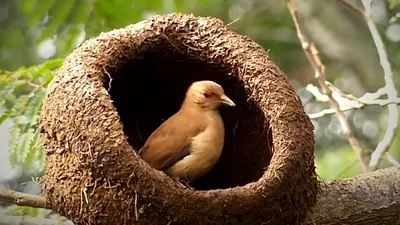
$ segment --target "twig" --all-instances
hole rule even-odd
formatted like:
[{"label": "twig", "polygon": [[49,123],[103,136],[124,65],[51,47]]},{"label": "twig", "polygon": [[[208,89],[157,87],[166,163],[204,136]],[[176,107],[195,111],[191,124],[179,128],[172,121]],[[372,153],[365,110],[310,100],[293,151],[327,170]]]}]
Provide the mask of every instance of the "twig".
[{"label": "twig", "polygon": [[[382,100],[378,100],[371,102],[367,104],[347,104],[340,107],[340,110],[344,112],[347,111],[354,109],[360,109],[365,107],[366,106],[371,106],[375,105],[384,106],[391,104],[400,104],[400,98],[398,98],[394,100],[396,101],[391,101],[387,99]],[[335,114],[336,112],[337,111],[333,108],[328,108],[330,109],[325,109],[315,113],[308,114],[309,118],[312,119],[316,119],[321,118],[325,116]]]},{"label": "twig", "polygon": [[340,96],[349,100],[352,100],[361,104],[368,105],[378,105],[382,106],[387,105],[392,103],[395,104],[399,104],[400,100],[400,98],[394,97],[396,98],[384,99],[378,99],[382,96],[387,94],[385,88],[379,88],[377,92],[373,93],[365,93],[362,97],[358,98],[352,95],[353,94],[348,94],[343,92],[339,89],[329,82],[325,81],[330,89],[334,92],[340,95]]},{"label": "twig", "polygon": [[[365,9],[366,14],[365,19],[369,28],[377,50],[380,59],[380,63],[383,69],[384,73],[385,87],[388,99],[392,99],[397,98],[397,91],[394,84],[392,72],[390,63],[383,42],[379,33],[374,23],[371,18],[372,11],[371,8],[372,0],[362,0],[362,3]],[[397,105],[393,104],[389,104],[388,107],[389,118],[388,121],[389,121],[387,129],[383,138],[378,144],[374,152],[372,153],[370,162],[369,164],[370,170],[376,170],[382,157],[389,149],[397,133],[398,129],[398,110]]]},{"label": "twig", "polygon": [[109,72],[104,68],[103,68],[105,73],[108,77],[109,79],[107,91],[109,92],[111,88],[111,85],[113,80]]},{"label": "twig", "polygon": [[[351,9],[361,16],[366,22],[371,34],[373,40],[375,44],[380,61],[381,66],[383,69],[384,74],[385,86],[383,89],[387,95],[389,100],[397,99],[397,91],[394,84],[393,80],[393,76],[390,63],[388,59],[387,53],[384,44],[377,28],[371,17],[372,13],[372,8],[371,8],[373,1],[371,0],[363,0],[361,1],[365,10],[362,9],[346,0],[339,0],[342,4]],[[368,166],[370,171],[376,170],[381,160],[383,155],[388,151],[398,131],[398,109],[396,103],[388,104],[389,121],[385,134],[383,138],[378,144],[374,152],[372,153],[370,161]]]},{"label": "twig", "polygon": [[29,81],[24,81],[26,85],[31,87],[35,89],[36,90],[34,91],[39,90],[43,92],[47,91],[46,90],[46,88],[42,86]]},{"label": "twig", "polygon": [[[351,101],[361,104],[368,105],[368,104],[377,105],[382,105],[380,106],[386,105],[392,103],[398,104],[400,98],[390,99],[379,99],[381,96],[386,95],[386,90],[383,88],[378,89],[378,91],[374,93],[366,93],[361,97],[358,98],[351,94],[345,93],[343,92],[328,81],[325,81],[325,83],[329,89],[333,92],[332,94],[333,98],[337,101],[341,107],[347,104]],[[306,90],[310,92],[315,97],[317,101],[324,102],[329,102],[329,96],[325,95],[320,92],[319,88],[311,84],[306,85]]]},{"label": "twig", "polygon": [[[327,86],[335,93],[332,94],[338,103],[339,103],[341,111],[348,111],[354,109],[360,109],[366,106],[370,106],[374,105],[385,106],[391,104],[400,104],[400,98],[390,99],[379,99],[381,96],[386,94],[385,89],[381,88],[377,92],[373,93],[365,93],[362,97],[358,98],[350,94],[342,92],[342,91],[329,82],[326,81]],[[318,88],[311,84],[309,84],[305,89],[314,95],[317,101],[325,102],[329,101],[329,97],[321,93]],[[317,119],[323,117],[327,115],[335,114],[336,110],[333,108],[325,109],[320,111],[320,112],[309,114],[310,119]],[[336,96],[333,94],[337,94]]]},{"label": "twig", "polygon": [[232,25],[238,21],[239,21],[240,18],[238,18],[234,20],[226,25],[227,27],[228,25],[228,27]]},{"label": "twig", "polygon": [[385,153],[387,154],[385,154],[388,161],[390,163],[395,166],[400,166],[400,162],[396,159],[388,152]]},{"label": "twig", "polygon": [[300,40],[303,49],[310,63],[314,69],[316,79],[317,79],[321,88],[323,94],[328,95],[330,103],[335,110],[338,118],[342,127],[344,133],[357,155],[360,160],[363,167],[364,171],[367,171],[368,165],[368,160],[364,151],[360,146],[358,142],[350,128],[350,126],[344,114],[340,109],[338,102],[332,97],[332,92],[325,83],[325,68],[321,61],[319,56],[318,51],[313,43],[309,43],[302,28],[297,10],[294,4],[293,0],[286,0],[286,3],[296,27],[298,37]]},{"label": "twig", "polygon": [[339,0],[343,5],[352,10],[358,14],[365,19],[366,14],[365,16],[364,10],[363,10],[350,2],[347,0]]},{"label": "twig", "polygon": [[0,189],[0,201],[2,201],[16,204],[20,206],[28,206],[38,208],[47,208],[46,206],[46,202],[45,198],[41,196],[24,193],[6,189]]},{"label": "twig", "polygon": [[28,86],[29,87],[34,89],[35,90],[31,92],[37,92],[35,91],[39,90],[43,92],[47,91],[45,90],[47,89],[43,86],[32,82],[27,80],[21,80],[18,79],[14,81],[19,84]]}]

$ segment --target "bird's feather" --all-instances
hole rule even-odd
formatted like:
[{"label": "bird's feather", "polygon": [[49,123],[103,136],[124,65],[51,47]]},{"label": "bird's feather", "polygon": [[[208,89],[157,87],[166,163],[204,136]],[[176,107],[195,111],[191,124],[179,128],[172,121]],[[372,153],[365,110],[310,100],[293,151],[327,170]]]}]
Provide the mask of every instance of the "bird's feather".
[{"label": "bird's feather", "polygon": [[150,136],[139,152],[142,159],[155,169],[163,171],[168,175],[174,178],[184,179],[191,183],[210,171],[220,157],[224,141],[224,125],[218,110],[220,105],[236,106],[225,94],[221,86],[211,81],[199,81],[193,83],[188,89],[184,100],[179,111],[163,123]]},{"label": "bird's feather", "polygon": [[139,151],[140,156],[151,166],[156,169],[163,171],[169,168],[177,162],[190,154],[192,149],[192,139],[206,129],[206,124],[201,122],[202,119],[200,114],[194,112],[180,111],[167,120],[158,128],[152,133],[143,147]]}]

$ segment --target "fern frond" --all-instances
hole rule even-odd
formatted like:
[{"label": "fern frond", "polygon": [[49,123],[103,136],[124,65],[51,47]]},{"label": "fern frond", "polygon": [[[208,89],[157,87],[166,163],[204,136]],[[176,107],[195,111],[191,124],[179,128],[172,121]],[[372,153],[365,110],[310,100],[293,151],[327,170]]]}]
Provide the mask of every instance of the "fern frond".
[{"label": "fern frond", "polygon": [[24,133],[21,134],[20,140],[18,144],[18,162],[22,164],[25,164],[25,161],[31,149],[30,148],[32,142],[33,142],[35,135],[34,129],[30,128],[32,129],[29,129]]},{"label": "fern frond", "polygon": [[21,129],[18,125],[17,123],[13,123],[9,131],[8,144],[9,156],[9,160],[11,165],[15,165],[18,164],[18,142],[20,138],[21,134]]},{"label": "fern frond", "polygon": [[0,117],[0,125],[9,117],[11,110],[5,110],[1,116]]},{"label": "fern frond", "polygon": [[[37,128],[38,126],[38,119],[45,93],[46,88],[48,84],[54,77],[57,70],[62,64],[62,59],[48,60],[46,63],[25,68],[20,68],[13,72],[6,72],[2,71],[0,75],[0,108],[5,108],[5,110],[0,116],[0,124],[9,118],[13,123],[9,133],[8,144],[9,148],[10,162],[12,165],[19,164],[28,169],[33,164],[38,164],[41,170],[44,168],[44,156],[36,151],[44,151],[38,142]],[[38,163],[33,163],[39,160],[42,160]]]},{"label": "fern frond", "polygon": [[9,82],[2,85],[0,85],[0,109],[4,107],[5,107],[6,103],[11,102],[15,102],[16,99],[15,94],[14,92],[24,84],[22,84],[14,81],[6,81],[5,79],[2,81],[7,82]]},{"label": "fern frond", "polygon": [[36,125],[37,124],[38,116],[38,112],[40,111],[45,94],[44,92],[38,92],[31,98],[27,107],[25,114],[29,123],[28,127],[29,126],[31,127]]}]

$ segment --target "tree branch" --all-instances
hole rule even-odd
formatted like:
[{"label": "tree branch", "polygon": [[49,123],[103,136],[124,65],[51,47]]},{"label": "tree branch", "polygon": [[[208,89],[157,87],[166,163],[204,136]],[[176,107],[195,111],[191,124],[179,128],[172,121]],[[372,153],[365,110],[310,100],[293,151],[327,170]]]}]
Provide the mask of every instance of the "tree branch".
[{"label": "tree branch", "polygon": [[46,208],[46,202],[45,198],[41,196],[18,192],[11,190],[4,189],[0,189],[0,201],[2,201],[16,204],[22,206],[27,206],[39,208]]},{"label": "tree branch", "polygon": [[293,1],[294,0],[286,0],[287,7],[291,14],[294,23],[296,27],[297,34],[300,41],[303,49],[308,59],[314,70],[316,79],[317,79],[320,86],[323,94],[329,96],[329,101],[331,105],[335,110],[339,121],[342,127],[344,133],[352,147],[356,153],[365,172],[368,170],[368,161],[367,156],[365,152],[360,146],[359,142],[355,137],[351,129],[349,124],[343,111],[341,111],[339,103],[333,97],[331,89],[326,85],[325,68],[321,61],[318,51],[314,44],[309,42],[306,37],[304,30],[300,21],[298,13]]},{"label": "tree branch", "polygon": [[[387,95],[389,100],[397,99],[397,91],[394,84],[392,71],[391,67],[384,44],[377,28],[374,22],[371,17],[372,13],[372,0],[361,0],[363,7],[364,5],[365,10],[355,5],[347,0],[339,0],[343,5],[352,10],[362,17],[366,23],[370,31],[373,40],[375,44],[380,61],[381,67],[383,68],[385,85],[383,89]],[[370,161],[369,160],[368,170],[372,171],[377,169],[380,162],[382,158],[389,149],[398,131],[398,117],[399,115],[397,106],[394,102],[388,105],[389,117],[388,121],[390,121],[386,130],[385,134],[383,138],[378,144],[374,152],[372,153]]]},{"label": "tree branch", "polygon": [[[376,225],[399,224],[400,198],[400,167],[389,167],[391,168],[381,169],[371,172],[365,173],[355,177],[342,180],[333,180],[322,183],[322,190],[318,197],[316,205],[310,211],[310,215],[306,220],[306,224],[330,225],[337,224],[372,224]],[[9,192],[8,196],[27,196],[25,201],[18,201],[19,205],[39,207],[45,208],[44,197],[31,195],[8,190],[0,190],[0,200],[12,203],[16,203],[15,198],[4,197],[4,193]],[[38,225],[43,223],[22,223],[20,224]],[[58,220],[54,220],[54,223],[47,223],[48,225],[53,224],[57,224]],[[2,221],[0,219],[0,225],[2,225]]]},{"label": "tree branch", "polygon": [[[393,80],[393,76],[390,63],[388,58],[384,44],[377,28],[371,17],[372,13],[371,5],[373,0],[361,0],[362,3],[365,9],[365,14],[364,18],[367,24],[371,34],[376,47],[382,68],[383,68],[385,84],[385,88],[388,99],[393,99],[397,98],[397,91],[394,84]],[[389,121],[387,129],[383,138],[378,144],[374,152],[372,153],[370,162],[369,163],[369,170],[376,170],[379,164],[382,157],[389,149],[393,141],[396,136],[398,129],[398,109],[396,104],[389,104],[388,107],[389,117],[388,121]]]},{"label": "tree branch", "polygon": [[[366,106],[370,106],[374,105],[385,106],[391,104],[400,104],[400,99],[395,99],[395,101],[391,101],[386,99],[382,100],[380,100],[372,103],[370,104],[348,104],[340,107],[341,111],[343,111],[343,112],[355,109],[360,109],[365,107]],[[333,108],[328,108],[330,109],[324,109],[318,112],[308,114],[309,118],[312,119],[316,119],[321,118],[325,116],[335,114],[336,112],[337,111]]]},{"label": "tree branch", "polygon": [[386,157],[388,162],[395,166],[400,166],[400,162],[395,158],[388,152],[386,152]]},{"label": "tree branch", "polygon": [[[344,93],[339,89],[329,82],[325,82],[329,88],[333,91],[333,96],[339,104],[342,111],[348,111],[354,109],[360,109],[366,106],[378,105],[381,106],[386,106],[390,104],[400,104],[400,98],[388,99],[380,99],[381,96],[386,94],[385,90],[381,88],[377,92],[373,93],[366,93],[361,97],[358,98],[350,94]],[[317,101],[325,102],[329,101],[329,97],[320,93],[319,89],[311,84],[309,84],[305,89],[314,95]],[[320,118],[327,115],[335,114],[336,110],[333,108],[328,109],[324,109],[318,112],[309,114],[310,119],[315,119]]]},{"label": "tree branch", "polygon": [[317,203],[312,210],[312,214],[307,219],[307,224],[329,225],[340,224],[372,224],[376,225],[399,224],[400,198],[400,167],[390,167],[392,168],[380,169],[373,172],[365,173],[349,179],[329,181],[322,185],[322,191],[319,196]]}]

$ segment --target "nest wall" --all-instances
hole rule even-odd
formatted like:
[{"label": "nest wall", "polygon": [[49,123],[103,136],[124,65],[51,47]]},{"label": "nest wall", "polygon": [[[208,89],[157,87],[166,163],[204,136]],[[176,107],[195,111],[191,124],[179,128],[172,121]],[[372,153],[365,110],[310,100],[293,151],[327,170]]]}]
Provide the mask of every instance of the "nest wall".
[{"label": "nest wall", "polygon": [[[268,222],[272,224],[299,224],[314,203],[319,189],[313,159],[314,147],[313,127],[288,79],[268,57],[264,49],[249,38],[231,31],[220,19],[182,14],[157,15],[139,23],[105,33],[86,41],[67,57],[62,67],[48,89],[40,121],[40,133],[45,145],[47,167],[44,183],[44,193],[50,207],[79,224],[258,224]],[[235,101],[237,108],[220,109],[226,128],[225,145],[220,159],[212,170],[192,186],[197,190],[182,189],[163,173],[152,169],[135,153],[144,143],[148,136],[166,119],[178,110],[187,88],[192,82],[205,79],[215,81],[223,86],[228,96]]]}]

